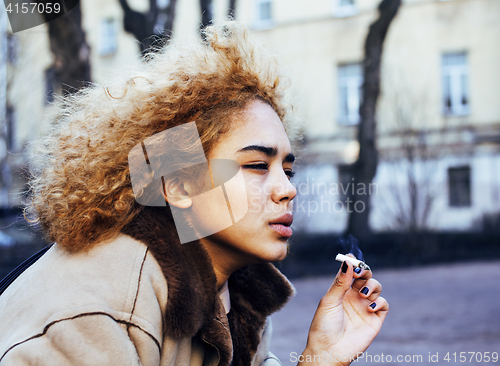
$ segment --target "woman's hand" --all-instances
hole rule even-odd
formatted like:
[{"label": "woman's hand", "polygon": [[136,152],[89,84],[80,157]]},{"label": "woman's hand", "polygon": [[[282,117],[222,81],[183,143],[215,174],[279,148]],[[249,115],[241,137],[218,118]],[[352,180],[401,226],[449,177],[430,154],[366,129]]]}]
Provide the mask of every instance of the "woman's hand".
[{"label": "woman's hand", "polygon": [[380,330],[389,308],[387,301],[380,295],[382,288],[381,284],[372,277],[371,271],[362,270],[357,274],[350,263],[344,262],[336,277],[334,282],[320,302],[311,325],[306,348],[302,354],[299,365],[349,365],[356,357],[367,349]]}]

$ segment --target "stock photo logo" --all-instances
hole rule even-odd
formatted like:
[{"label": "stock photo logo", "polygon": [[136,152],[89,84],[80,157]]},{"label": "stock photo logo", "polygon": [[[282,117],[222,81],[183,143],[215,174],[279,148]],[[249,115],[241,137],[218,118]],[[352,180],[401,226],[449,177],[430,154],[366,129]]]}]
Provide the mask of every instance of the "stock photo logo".
[{"label": "stock photo logo", "polygon": [[180,240],[182,244],[211,235],[229,227],[243,218],[248,210],[245,181],[240,166],[236,161],[228,159],[211,159],[207,162],[195,122],[191,122],[165,130],[146,139],[132,148],[128,156],[130,176],[135,199],[142,206],[164,206],[169,205]]},{"label": "stock photo logo", "polygon": [[78,4],[79,0],[52,0],[46,1],[12,0],[4,0],[5,10],[6,10],[13,34],[14,33],[29,29],[48,22],[54,19],[61,17],[72,9]]}]

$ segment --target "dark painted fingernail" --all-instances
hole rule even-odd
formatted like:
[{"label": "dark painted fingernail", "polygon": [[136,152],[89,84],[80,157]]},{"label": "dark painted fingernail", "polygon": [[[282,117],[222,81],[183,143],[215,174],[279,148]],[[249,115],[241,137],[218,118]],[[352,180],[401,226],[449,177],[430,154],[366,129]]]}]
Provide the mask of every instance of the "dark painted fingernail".
[{"label": "dark painted fingernail", "polygon": [[344,261],[342,265],[342,272],[345,273],[347,272],[348,268],[348,266],[346,262]]},{"label": "dark painted fingernail", "polygon": [[358,267],[354,269],[354,271],[357,275],[358,274],[361,272],[361,268]]},{"label": "dark painted fingernail", "polygon": [[373,310],[376,306],[376,303],[375,302],[369,305]]},{"label": "dark painted fingernail", "polygon": [[367,294],[369,290],[368,287],[364,287],[360,292],[365,295]]}]

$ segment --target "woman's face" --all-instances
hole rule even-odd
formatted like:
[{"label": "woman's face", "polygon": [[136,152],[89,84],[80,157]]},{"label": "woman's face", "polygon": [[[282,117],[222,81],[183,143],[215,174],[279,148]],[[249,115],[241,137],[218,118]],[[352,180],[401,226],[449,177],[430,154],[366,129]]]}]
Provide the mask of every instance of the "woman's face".
[{"label": "woman's face", "polygon": [[[296,189],[291,183],[293,157],[290,144],[282,123],[271,106],[259,100],[251,101],[244,111],[234,119],[232,130],[217,144],[210,154],[209,159],[231,159],[237,162],[241,168],[245,184],[239,187],[239,194],[233,194],[230,203],[232,210],[248,210],[241,220],[229,227],[217,233],[201,239],[211,254],[212,258],[216,257],[230,267],[239,267],[254,263],[283,260],[287,252],[287,241],[291,234],[292,206],[291,202],[296,195]],[[213,202],[214,205],[220,205],[223,210],[224,202]],[[198,223],[210,218],[197,217]],[[192,211],[197,212],[195,202]]]}]

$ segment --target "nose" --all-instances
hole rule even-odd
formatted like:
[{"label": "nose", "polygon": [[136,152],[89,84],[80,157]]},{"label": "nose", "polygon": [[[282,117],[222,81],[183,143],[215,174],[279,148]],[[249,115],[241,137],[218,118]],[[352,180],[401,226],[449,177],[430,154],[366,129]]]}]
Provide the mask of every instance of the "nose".
[{"label": "nose", "polygon": [[271,199],[276,203],[284,202],[288,203],[296,197],[297,191],[290,181],[287,175],[282,171],[281,172],[274,182],[273,187],[271,194]]}]

